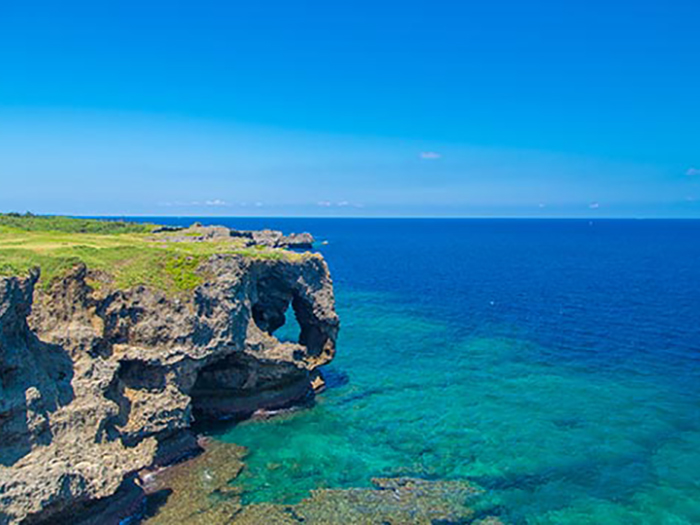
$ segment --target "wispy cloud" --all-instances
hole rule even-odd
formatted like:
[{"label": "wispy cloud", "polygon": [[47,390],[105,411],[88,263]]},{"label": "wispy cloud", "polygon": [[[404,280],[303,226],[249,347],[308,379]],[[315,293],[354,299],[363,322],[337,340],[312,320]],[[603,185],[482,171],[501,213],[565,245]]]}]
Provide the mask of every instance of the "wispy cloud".
[{"label": "wispy cloud", "polygon": [[219,199],[210,199],[212,200],[200,201],[190,201],[186,202],[182,201],[173,201],[159,202],[157,206],[176,207],[205,206],[230,206],[226,201]]},{"label": "wispy cloud", "polygon": [[588,207],[593,210],[598,209],[600,208],[600,204],[597,202],[591,202]]},{"label": "wispy cloud", "polygon": [[694,167],[690,167],[686,172],[686,175],[689,176],[700,176],[700,169]]},{"label": "wispy cloud", "polygon": [[426,160],[437,160],[442,158],[442,155],[439,153],[431,151],[427,151],[425,152],[421,152],[419,156],[420,156],[421,159]]},{"label": "wispy cloud", "polygon": [[320,207],[348,207],[361,208],[365,206],[361,203],[355,203],[345,200],[335,202],[324,200],[325,201],[320,201],[315,204]]}]

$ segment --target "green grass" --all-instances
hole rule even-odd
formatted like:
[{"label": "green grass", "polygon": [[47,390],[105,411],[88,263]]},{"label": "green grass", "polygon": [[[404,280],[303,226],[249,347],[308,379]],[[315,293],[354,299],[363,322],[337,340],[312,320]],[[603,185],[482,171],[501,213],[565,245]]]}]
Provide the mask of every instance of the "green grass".
[{"label": "green grass", "polygon": [[122,233],[148,233],[154,228],[153,224],[134,223],[117,220],[80,219],[58,216],[41,216],[28,213],[23,215],[15,213],[0,214],[0,226],[6,226],[26,231],[53,231],[71,233],[113,234]]},{"label": "green grass", "polygon": [[235,254],[255,259],[292,260],[313,255],[263,247],[245,247],[243,239],[237,238],[205,242],[199,241],[167,242],[168,233],[152,234],[153,226],[122,222],[51,217],[0,215],[0,276],[25,275],[33,268],[41,268],[41,285],[46,288],[56,279],[81,263],[93,270],[99,271],[100,279],[94,282],[95,288],[125,289],[140,285],[156,288],[172,294],[191,291],[204,281],[205,277],[199,270],[201,263],[214,254]]}]

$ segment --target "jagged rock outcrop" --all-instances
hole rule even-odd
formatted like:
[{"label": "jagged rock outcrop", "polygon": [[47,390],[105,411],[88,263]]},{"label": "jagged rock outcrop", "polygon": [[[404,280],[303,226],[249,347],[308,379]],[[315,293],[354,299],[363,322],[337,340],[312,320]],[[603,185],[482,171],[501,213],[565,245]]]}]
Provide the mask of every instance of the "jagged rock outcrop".
[{"label": "jagged rock outcrop", "polygon": [[293,233],[289,235],[285,235],[278,231],[274,230],[260,230],[262,231],[242,232],[238,233],[250,233],[255,244],[278,248],[311,249],[314,242],[314,237],[308,233]]},{"label": "jagged rock outcrop", "polygon": [[187,228],[162,226],[152,232],[157,235],[166,236],[169,241],[182,242],[221,240],[233,238],[243,239],[245,246],[261,246],[272,248],[311,249],[315,240],[310,233],[293,233],[286,235],[280,231],[267,229],[263,230],[236,230],[221,226],[206,226],[196,223]]},{"label": "jagged rock outcrop", "polygon": [[[199,268],[207,280],[187,297],[170,297],[156,290],[140,287],[127,290],[104,290],[93,284],[100,278],[81,265],[46,291],[37,286],[38,272],[26,278],[0,278],[0,524],[57,520],[93,502],[113,495],[126,483],[135,488],[133,472],[172,458],[188,440],[186,431],[197,417],[245,417],[258,410],[275,409],[310,399],[322,383],[317,368],[333,359],[339,325],[329,272],[321,255],[306,254],[278,260],[251,259],[233,255],[215,255]],[[298,342],[280,342],[272,333],[283,324],[287,308],[292,307],[301,328]]]}]

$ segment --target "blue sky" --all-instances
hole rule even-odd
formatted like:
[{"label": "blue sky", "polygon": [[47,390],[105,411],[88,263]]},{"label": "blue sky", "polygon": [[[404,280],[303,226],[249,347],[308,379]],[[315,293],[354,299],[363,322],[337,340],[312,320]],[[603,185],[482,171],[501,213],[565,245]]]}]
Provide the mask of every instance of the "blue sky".
[{"label": "blue sky", "polygon": [[216,1],[22,2],[14,0],[0,3],[0,210],[99,215],[182,215],[700,217],[700,73],[699,2],[685,1],[443,1]]}]

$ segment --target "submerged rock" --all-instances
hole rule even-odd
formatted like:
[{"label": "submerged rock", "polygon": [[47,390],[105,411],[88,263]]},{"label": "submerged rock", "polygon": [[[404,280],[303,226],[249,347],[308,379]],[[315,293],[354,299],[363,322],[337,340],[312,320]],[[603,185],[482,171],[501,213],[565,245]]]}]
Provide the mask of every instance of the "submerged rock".
[{"label": "submerged rock", "polygon": [[169,467],[160,472],[143,472],[139,477],[154,509],[147,508],[146,514],[154,514],[143,521],[148,525],[166,525],[175,523],[204,524],[229,523],[242,509],[239,496],[240,492],[228,483],[235,479],[244,467],[243,458],[246,452],[244,448],[236,445],[208,440],[201,443],[205,451],[192,460]]},{"label": "submerged rock", "polygon": [[304,523],[308,525],[433,525],[439,523],[494,525],[502,523],[496,518],[477,518],[469,503],[481,492],[468,483],[459,481],[431,481],[413,478],[381,478],[372,480],[373,488],[325,489],[312,491],[309,497],[294,505],[286,505],[266,503],[243,505],[241,501],[241,491],[232,484],[243,468],[244,448],[230,444],[211,441],[205,444],[205,452],[192,460],[161,471],[142,475],[143,483],[152,500],[143,523],[149,525],[180,523],[199,523],[209,525],[279,525]]},{"label": "submerged rock", "polygon": [[374,488],[339,489],[335,490],[325,489],[313,491],[310,497],[295,505],[282,505],[262,504],[245,506],[231,523],[237,525],[253,525],[261,523],[323,525],[342,524],[365,525],[430,525],[438,523],[473,523],[474,512],[467,504],[479,491],[467,483],[456,481],[430,481],[412,478],[383,478],[372,480]]},{"label": "submerged rock", "polygon": [[[46,290],[36,286],[39,274],[0,279],[0,524],[37,521],[57,522],[94,506],[94,502],[119,493],[138,491],[132,472],[169,461],[190,450],[193,443],[187,430],[196,418],[217,417],[243,418],[261,410],[274,410],[313,398],[314,389],[322,386],[317,368],[333,359],[339,325],[328,267],[320,255],[308,254],[291,258],[259,259],[230,255],[211,256],[198,270],[206,281],[189,294],[172,297],[144,286],[125,290],[104,290],[92,286],[94,276],[86,266],[78,266]],[[301,328],[298,343],[281,343],[272,333],[283,324],[287,308],[292,307]]]}]

